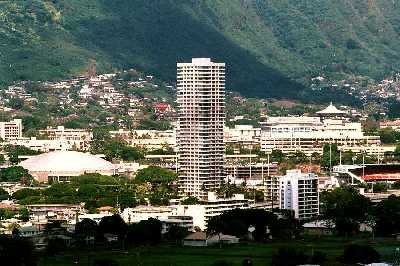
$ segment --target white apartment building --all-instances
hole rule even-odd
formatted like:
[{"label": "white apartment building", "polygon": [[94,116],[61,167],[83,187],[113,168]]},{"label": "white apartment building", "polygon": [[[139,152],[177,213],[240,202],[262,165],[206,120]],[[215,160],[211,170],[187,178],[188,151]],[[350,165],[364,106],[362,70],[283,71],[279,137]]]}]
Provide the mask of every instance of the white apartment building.
[{"label": "white apartment building", "polygon": [[245,199],[243,194],[236,194],[231,198],[218,198],[214,192],[208,192],[208,196],[207,200],[202,201],[198,204],[194,205],[177,205],[179,215],[192,216],[193,218],[193,223],[194,227],[198,227],[202,230],[206,230],[208,220],[212,217],[220,215],[225,211],[229,211],[235,209],[248,209],[253,207],[255,201]]},{"label": "white apartment building", "polygon": [[4,140],[7,140],[15,138],[21,138],[22,136],[22,132],[23,128],[22,121],[21,119],[14,119],[14,120],[7,122],[0,122],[0,138]]},{"label": "white apartment building", "polygon": [[280,182],[280,205],[281,209],[288,209],[293,210],[295,214],[295,218],[302,219],[307,219],[315,217],[319,214],[319,203],[318,182],[318,178],[315,174],[311,173],[306,174],[302,174],[300,170],[288,170],[285,176],[281,177]]},{"label": "white apartment building", "polygon": [[84,151],[88,149],[91,141],[93,137],[92,131],[85,129],[69,129],[62,126],[58,126],[57,128],[53,128],[49,127],[43,130],[39,130],[39,133],[47,136],[49,140],[58,140],[65,141],[72,146],[76,150]]},{"label": "white apartment building", "polygon": [[193,58],[191,63],[177,63],[177,102],[179,107],[178,116],[177,139],[180,189],[183,193],[201,198],[206,196],[207,191],[212,191],[218,188],[225,176],[224,169],[224,155],[225,151],[224,142],[225,102],[225,63],[217,63],[213,62],[208,58]]},{"label": "white apartment building", "polygon": [[162,148],[167,145],[175,149],[176,147],[176,130],[128,130],[120,129],[118,130],[109,132],[112,137],[117,137],[122,139],[132,146],[136,146],[144,148],[151,150],[158,149]]},{"label": "white apartment building", "polygon": [[306,117],[269,117],[262,125],[261,146],[262,150],[268,153],[275,149],[280,150],[285,153],[300,151],[310,156],[314,151],[322,154],[323,144],[337,144],[339,148],[344,147],[350,149],[363,146],[376,147],[380,146],[380,136],[367,136],[363,134],[361,123],[348,122],[343,119],[322,119],[318,117]]},{"label": "white apartment building", "polygon": [[34,150],[42,152],[61,151],[65,151],[72,150],[72,145],[65,140],[57,139],[59,140],[52,140],[42,139],[38,140],[36,137],[26,138],[20,137],[22,138],[11,139],[7,141],[8,144],[15,145],[24,146],[32,150]]}]

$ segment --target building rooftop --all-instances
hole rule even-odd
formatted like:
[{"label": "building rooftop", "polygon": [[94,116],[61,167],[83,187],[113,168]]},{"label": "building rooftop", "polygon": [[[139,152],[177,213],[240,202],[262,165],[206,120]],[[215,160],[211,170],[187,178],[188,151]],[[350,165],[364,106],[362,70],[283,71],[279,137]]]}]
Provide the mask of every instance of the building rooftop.
[{"label": "building rooftop", "polygon": [[337,109],[332,103],[332,101],[329,106],[322,110],[317,112],[317,114],[344,114],[347,112]]},{"label": "building rooftop", "polygon": [[192,58],[192,63],[211,63],[211,59],[209,58]]},{"label": "building rooftop", "polygon": [[191,66],[195,65],[200,66],[221,66],[221,67],[225,66],[225,63],[217,63],[210,60],[212,59],[208,58],[192,58],[191,63],[177,63],[177,66]]},{"label": "building rooftop", "polygon": [[21,162],[20,165],[28,170],[37,172],[41,171],[46,172],[82,172],[107,171],[111,171],[115,168],[113,164],[103,159],[91,154],[73,151],[55,151],[34,156],[26,160]]}]

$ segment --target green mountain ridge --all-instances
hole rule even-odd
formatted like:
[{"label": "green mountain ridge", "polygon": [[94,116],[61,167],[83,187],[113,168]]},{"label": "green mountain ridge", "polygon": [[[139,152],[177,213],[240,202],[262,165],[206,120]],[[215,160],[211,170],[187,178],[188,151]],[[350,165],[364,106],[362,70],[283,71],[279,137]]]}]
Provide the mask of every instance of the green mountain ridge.
[{"label": "green mountain ridge", "polygon": [[400,2],[391,0],[339,0],[335,1],[315,0],[153,0],[149,1],[139,0],[51,0],[27,0],[23,1],[0,1],[0,82],[6,83],[16,80],[40,80],[55,79],[84,73],[91,62],[96,61],[97,68],[102,71],[132,67],[144,72],[154,74],[168,81],[175,81],[176,61],[189,61],[191,57],[210,57],[217,61],[227,62],[227,86],[229,90],[239,91],[248,96],[299,98],[309,77],[322,74],[331,75],[356,74],[378,79],[400,68]]}]

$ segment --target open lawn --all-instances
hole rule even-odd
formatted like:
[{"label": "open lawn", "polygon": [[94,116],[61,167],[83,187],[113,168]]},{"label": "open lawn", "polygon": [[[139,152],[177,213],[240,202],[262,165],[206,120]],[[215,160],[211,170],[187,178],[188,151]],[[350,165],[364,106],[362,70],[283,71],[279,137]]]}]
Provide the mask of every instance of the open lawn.
[{"label": "open lawn", "polygon": [[245,258],[251,258],[255,266],[270,265],[272,255],[281,247],[292,247],[307,254],[311,254],[311,252],[320,251],[326,253],[330,261],[335,261],[342,253],[344,246],[351,243],[368,244],[374,246],[386,261],[393,261],[395,257],[396,248],[400,247],[400,242],[394,240],[384,239],[378,239],[374,241],[362,239],[352,240],[352,241],[331,237],[320,239],[297,240],[282,242],[275,242],[260,244],[253,243],[247,244],[241,244],[236,246],[196,248],[190,247],[178,247],[163,245],[152,247],[144,247],[129,249],[125,251],[102,250],[98,251],[71,250],[53,257],[43,257],[39,264],[40,266],[67,265],[93,265],[94,260],[103,259],[111,259],[117,262],[119,266],[137,265],[146,266],[160,265],[171,266],[209,266],[219,260],[225,260],[232,263],[235,266],[239,266]]}]

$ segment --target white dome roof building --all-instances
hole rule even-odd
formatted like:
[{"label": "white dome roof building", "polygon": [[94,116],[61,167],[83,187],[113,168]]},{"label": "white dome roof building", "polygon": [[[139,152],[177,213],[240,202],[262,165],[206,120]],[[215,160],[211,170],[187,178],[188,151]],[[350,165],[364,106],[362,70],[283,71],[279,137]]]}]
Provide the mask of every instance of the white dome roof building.
[{"label": "white dome roof building", "polygon": [[116,170],[115,166],[111,163],[101,158],[91,154],[73,151],[55,151],[34,156],[20,163],[19,165],[28,170],[30,174],[34,177],[34,179],[40,182],[55,181],[67,181],[72,177],[81,175],[87,173],[98,173],[104,175],[111,175],[115,174]]},{"label": "white dome roof building", "polygon": [[324,109],[320,111],[316,112],[317,115],[325,117],[338,116],[345,116],[347,113],[344,111],[337,109],[331,102],[329,106],[328,106]]}]

